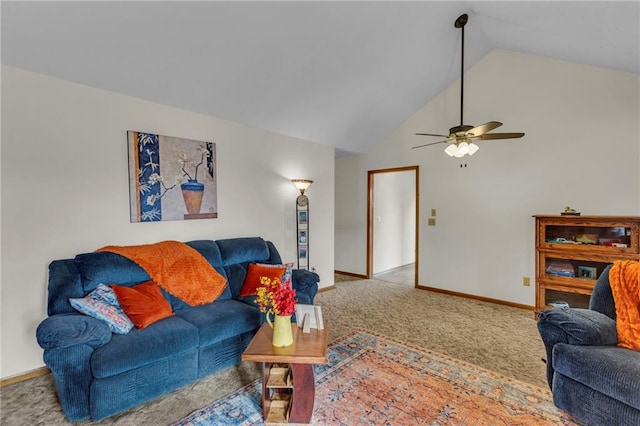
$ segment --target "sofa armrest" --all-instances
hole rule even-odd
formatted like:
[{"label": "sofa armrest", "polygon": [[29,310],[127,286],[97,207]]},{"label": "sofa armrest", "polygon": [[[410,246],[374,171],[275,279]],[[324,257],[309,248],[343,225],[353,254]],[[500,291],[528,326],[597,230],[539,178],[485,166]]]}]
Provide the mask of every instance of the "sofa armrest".
[{"label": "sofa armrest", "polygon": [[294,269],[292,272],[292,286],[296,291],[298,302],[304,304],[313,304],[313,301],[318,290],[318,283],[321,279],[317,273],[301,269]]},{"label": "sofa armrest", "polygon": [[543,339],[547,338],[550,342],[557,343],[561,342],[576,345],[596,345],[601,346],[616,345],[617,341],[616,324],[614,320],[599,312],[591,310],[573,308],[575,309],[555,309],[542,311],[539,316],[538,323],[538,328]]},{"label": "sofa armrest", "polygon": [[616,322],[600,312],[586,309],[570,308],[568,309],[553,309],[540,312],[537,325],[540,335],[545,346],[547,358],[547,381],[551,388],[554,373],[552,356],[554,344],[563,343],[572,345],[603,346],[613,346],[617,344]]},{"label": "sofa armrest", "polygon": [[41,322],[36,331],[36,336],[38,343],[44,350],[44,361],[51,371],[57,393],[64,412],[68,419],[75,423],[90,418],[89,396],[91,383],[93,379],[90,363],[93,350],[106,344],[111,340],[112,333],[107,324],[101,320],[85,315],[73,313],[52,315]]},{"label": "sofa armrest", "polygon": [[107,343],[111,340],[112,333],[108,326],[105,322],[86,315],[69,313],[67,314],[58,314],[47,318],[41,322],[36,331],[36,337],[39,345],[46,350],[58,349],[80,345],[85,345],[95,348],[100,347]]}]

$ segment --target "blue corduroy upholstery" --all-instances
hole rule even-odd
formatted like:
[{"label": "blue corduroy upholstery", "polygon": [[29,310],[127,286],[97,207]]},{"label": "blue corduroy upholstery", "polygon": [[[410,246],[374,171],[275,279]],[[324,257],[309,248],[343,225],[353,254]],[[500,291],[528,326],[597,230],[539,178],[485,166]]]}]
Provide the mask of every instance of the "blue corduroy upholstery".
[{"label": "blue corduroy upholstery", "polygon": [[116,375],[151,363],[158,359],[169,358],[178,353],[191,351],[195,352],[198,346],[199,335],[197,327],[174,315],[140,330],[134,329],[125,335],[114,334],[109,344],[98,348],[94,351],[91,361],[92,375],[97,378],[103,378]]},{"label": "blue corduroy upholstery", "polygon": [[[106,252],[79,254],[75,258],[53,261],[49,267],[48,317],[39,326],[36,333],[37,341],[44,350],[44,362],[51,370],[62,407],[68,419],[74,422],[90,419],[98,421],[155,398],[222,369],[239,363],[242,353],[265,318],[253,302],[254,297],[236,298],[250,262],[280,264],[282,259],[273,244],[257,237],[213,241],[201,240],[186,243],[196,250],[220,273],[227,279],[227,287],[219,298],[211,304],[193,307],[163,290],[163,294],[170,303],[175,314],[141,330],[135,329],[124,335],[112,334],[106,323],[75,311],[68,302],[69,298],[83,297],[101,283],[132,286],[150,279],[146,272],[135,263],[119,255]],[[318,275],[311,272],[294,270],[292,283],[297,292],[299,303],[312,303],[317,291]]]},{"label": "blue corduroy upholstery", "polygon": [[538,321],[538,328],[546,349],[547,357],[547,380],[552,391],[555,405],[573,415],[575,419],[588,425],[640,425],[640,352],[618,347],[615,319],[615,305],[609,283],[608,275],[610,267],[607,267],[599,277],[590,300],[590,309],[557,309],[541,311]]},{"label": "blue corduroy upholstery", "polygon": [[124,257],[114,253],[108,252],[97,252],[77,255],[75,259],[76,265],[78,269],[84,292],[88,293],[94,290],[98,284],[103,284],[132,285],[150,280],[149,276],[145,270],[132,261]]},{"label": "blue corduroy upholstery", "polygon": [[222,240],[217,240],[216,243],[220,250],[222,261],[225,266],[247,262],[266,262],[270,256],[268,244],[262,238],[254,237],[244,238],[238,238]]},{"label": "blue corduroy upholstery", "polygon": [[597,311],[605,315],[614,320],[616,319],[615,304],[612,291],[609,282],[609,272],[613,264],[607,266],[598,279],[598,281],[595,286],[592,293],[589,304],[589,309],[592,310]]},{"label": "blue corduroy upholstery", "polygon": [[64,313],[57,315],[51,316],[40,323],[36,332],[37,340],[40,346],[44,349],[57,349],[74,346],[82,344],[95,348],[100,347],[109,342],[112,337],[112,333],[106,322],[94,318],[89,316],[76,313]]},{"label": "blue corduroy upholstery", "polygon": [[296,283],[295,287],[296,289],[298,303],[303,304],[312,304],[318,289],[317,283],[319,282],[319,277],[315,272],[299,269],[294,269],[292,272],[292,282]]},{"label": "blue corduroy upholstery", "polygon": [[176,315],[198,328],[199,346],[206,346],[255,329],[257,324],[261,325],[261,312],[254,307],[239,301],[231,299],[232,300],[222,300],[216,303],[204,305],[181,311]]},{"label": "blue corduroy upholstery", "polygon": [[81,279],[75,263],[73,259],[66,259],[53,261],[49,266],[48,297],[47,314],[50,316],[56,314],[78,312],[70,305],[69,298],[78,297],[84,297],[79,295],[86,294],[83,289]]}]

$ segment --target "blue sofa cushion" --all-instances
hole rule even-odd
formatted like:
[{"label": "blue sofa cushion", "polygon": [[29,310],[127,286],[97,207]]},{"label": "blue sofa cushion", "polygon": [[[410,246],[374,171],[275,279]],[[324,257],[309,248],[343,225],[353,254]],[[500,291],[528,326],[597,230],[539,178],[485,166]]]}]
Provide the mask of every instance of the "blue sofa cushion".
[{"label": "blue sofa cushion", "polygon": [[592,346],[574,345],[559,343],[554,346],[553,353],[553,366],[556,372],[573,380],[633,407],[640,410],[640,352],[613,346]]},{"label": "blue sofa cushion", "polygon": [[212,344],[257,328],[261,325],[261,314],[258,308],[236,300],[222,300],[206,305],[198,306],[176,313],[176,315],[180,317],[197,328],[199,333],[199,346],[202,347]]},{"label": "blue sofa cushion", "polygon": [[196,349],[198,345],[198,330],[192,325],[175,315],[150,325],[143,329],[134,329],[126,335],[114,335],[108,344],[97,349],[91,359],[91,366],[94,377],[103,378],[111,376],[166,358],[172,357],[183,352]]},{"label": "blue sofa cushion", "polygon": [[292,272],[292,279],[295,284],[293,289],[296,289],[298,303],[303,304],[312,304],[318,289],[317,285],[320,280],[320,278],[318,274],[314,272],[300,269],[294,269]]},{"label": "blue sofa cushion", "polygon": [[76,264],[82,281],[83,289],[86,294],[92,291],[101,283],[108,285],[114,284],[130,286],[147,281],[151,279],[144,269],[143,269],[134,262],[124,257],[114,253],[106,252],[99,252],[97,253],[90,253],[80,254],[75,257]]},{"label": "blue sofa cushion", "polygon": [[214,241],[210,240],[196,240],[185,243],[200,253],[214,268],[223,266],[222,258],[219,247]]},{"label": "blue sofa cushion", "polygon": [[270,256],[268,247],[265,241],[259,237],[251,237],[247,238],[238,238],[221,240],[217,240],[216,243],[220,250],[222,261],[225,266],[242,263],[253,262],[263,262],[268,260]]},{"label": "blue sofa cushion", "polygon": [[237,264],[225,266],[225,272],[228,279],[228,286],[234,298],[239,296],[238,295],[246,277],[248,268],[248,262],[243,264]]},{"label": "blue sofa cushion", "polygon": [[48,300],[47,315],[51,316],[56,314],[76,312],[69,302],[69,298],[78,297],[82,297],[86,295],[83,289],[82,283],[74,260],[70,259],[56,260],[50,263],[49,268],[48,295]]},{"label": "blue sofa cushion", "polygon": [[266,241],[267,246],[269,251],[269,257],[265,262],[265,263],[272,264],[281,264],[283,263],[281,257],[274,244],[270,241]]},{"label": "blue sofa cushion", "polygon": [[598,278],[590,298],[589,309],[603,313],[614,320],[616,319],[615,304],[609,281],[609,273],[612,266],[612,263],[605,268]]}]

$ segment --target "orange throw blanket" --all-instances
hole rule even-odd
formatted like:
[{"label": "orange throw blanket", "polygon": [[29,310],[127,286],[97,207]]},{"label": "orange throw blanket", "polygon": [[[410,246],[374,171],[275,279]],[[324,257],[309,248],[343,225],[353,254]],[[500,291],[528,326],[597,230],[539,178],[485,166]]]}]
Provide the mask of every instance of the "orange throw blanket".
[{"label": "orange throw blanket", "polygon": [[183,243],[175,241],[166,241],[153,244],[132,246],[108,246],[101,248],[96,252],[112,252],[123,256],[134,262],[144,269],[151,278],[155,282],[171,294],[191,305],[200,305],[212,302],[223,292],[226,286],[226,279],[216,271],[198,251]]},{"label": "orange throw blanket", "polygon": [[609,273],[609,279],[615,303],[616,315],[616,328],[618,336],[618,346],[640,351],[640,263],[633,261],[615,261]]}]

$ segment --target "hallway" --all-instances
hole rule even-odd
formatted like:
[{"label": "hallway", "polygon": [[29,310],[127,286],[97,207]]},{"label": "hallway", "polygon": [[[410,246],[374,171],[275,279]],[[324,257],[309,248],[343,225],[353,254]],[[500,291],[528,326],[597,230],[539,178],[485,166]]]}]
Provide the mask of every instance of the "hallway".
[{"label": "hallway", "polygon": [[406,284],[412,286],[414,286],[415,263],[405,265],[394,269],[376,274],[373,275],[373,278],[378,280],[401,284]]}]

